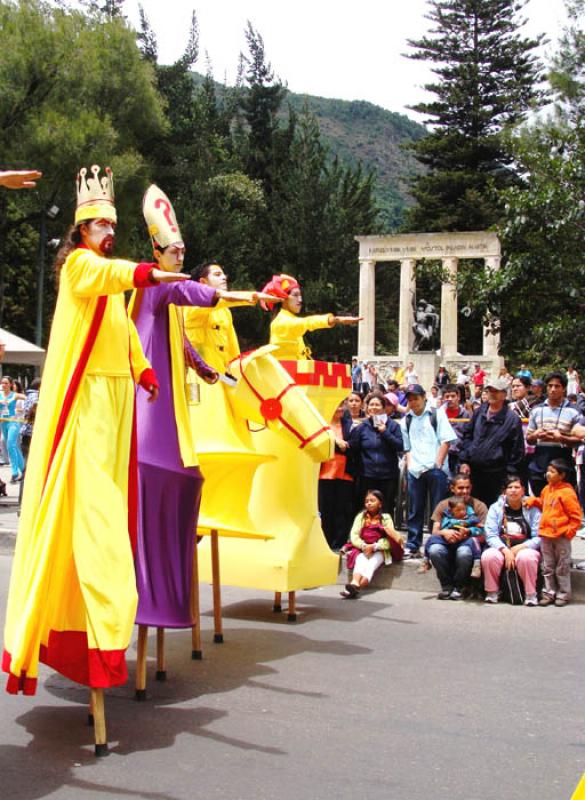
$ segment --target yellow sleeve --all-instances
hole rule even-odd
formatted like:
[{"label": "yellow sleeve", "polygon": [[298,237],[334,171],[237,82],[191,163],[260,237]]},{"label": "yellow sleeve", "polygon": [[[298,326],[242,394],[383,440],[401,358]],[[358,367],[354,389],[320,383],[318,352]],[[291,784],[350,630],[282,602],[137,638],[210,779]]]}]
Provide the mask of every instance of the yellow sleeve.
[{"label": "yellow sleeve", "polygon": [[88,297],[117,294],[134,287],[134,273],[137,263],[119,259],[110,259],[99,256],[92,251],[84,249],[79,249],[70,256],[63,267],[73,294],[82,297]]},{"label": "yellow sleeve", "polygon": [[144,370],[151,368],[151,364],[145,356],[137,330],[133,321],[129,317],[128,321],[129,325],[130,353],[130,358],[132,373],[137,384]]},{"label": "yellow sleeve", "polygon": [[313,315],[302,318],[305,325],[305,331],[310,331],[332,327],[334,316],[333,314],[324,314],[322,315]]},{"label": "yellow sleeve", "polygon": [[185,333],[191,344],[196,348],[200,347],[205,341],[206,335],[206,331],[209,321],[209,316],[213,308],[211,307],[187,306],[181,308],[184,324]]},{"label": "yellow sleeve", "polygon": [[240,355],[240,350],[238,338],[233,325],[233,320],[232,324],[228,326],[227,333],[227,350],[226,357],[229,362]]}]

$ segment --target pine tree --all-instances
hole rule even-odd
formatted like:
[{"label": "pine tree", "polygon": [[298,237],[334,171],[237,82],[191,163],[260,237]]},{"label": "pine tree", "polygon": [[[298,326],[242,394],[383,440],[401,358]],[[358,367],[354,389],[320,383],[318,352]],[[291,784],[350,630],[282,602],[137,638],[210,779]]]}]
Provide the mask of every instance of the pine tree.
[{"label": "pine tree", "polygon": [[505,144],[505,131],[523,120],[527,111],[544,100],[540,87],[541,69],[534,51],[544,37],[526,38],[518,33],[524,22],[519,15],[527,0],[429,0],[431,8],[427,17],[434,26],[428,35],[408,43],[416,51],[407,57],[432,62],[437,81],[424,86],[436,99],[412,106],[434,127],[431,133],[411,146],[418,160],[427,168],[427,172],[414,179],[412,191],[417,203],[408,216],[407,227],[416,230],[483,230],[498,221],[499,212],[494,191],[515,182],[512,156]]}]

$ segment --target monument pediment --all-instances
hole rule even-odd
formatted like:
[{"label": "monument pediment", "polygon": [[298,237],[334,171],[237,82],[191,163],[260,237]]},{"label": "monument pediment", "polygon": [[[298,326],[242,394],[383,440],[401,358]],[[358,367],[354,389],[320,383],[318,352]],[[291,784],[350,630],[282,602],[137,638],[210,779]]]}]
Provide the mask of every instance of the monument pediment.
[{"label": "monument pediment", "polygon": [[501,253],[500,244],[497,234],[489,232],[459,232],[455,233],[410,233],[382,236],[356,236],[355,240],[359,243],[359,260],[376,261],[390,261],[408,259],[441,258],[458,258],[463,259],[500,257]]}]

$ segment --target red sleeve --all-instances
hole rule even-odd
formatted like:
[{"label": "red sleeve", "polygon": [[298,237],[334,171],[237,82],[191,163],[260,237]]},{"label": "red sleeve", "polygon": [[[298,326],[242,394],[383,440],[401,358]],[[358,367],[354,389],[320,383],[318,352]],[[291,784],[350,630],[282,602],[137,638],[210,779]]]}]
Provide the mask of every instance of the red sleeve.
[{"label": "red sleeve", "polygon": [[157,264],[152,262],[141,262],[136,267],[134,273],[134,286],[137,288],[146,288],[158,285],[158,281],[152,279],[151,274],[152,269],[157,268]]},{"label": "red sleeve", "polygon": [[159,388],[159,385],[155,371],[151,368],[147,368],[141,373],[139,381],[140,386],[147,391],[150,391],[151,387]]}]

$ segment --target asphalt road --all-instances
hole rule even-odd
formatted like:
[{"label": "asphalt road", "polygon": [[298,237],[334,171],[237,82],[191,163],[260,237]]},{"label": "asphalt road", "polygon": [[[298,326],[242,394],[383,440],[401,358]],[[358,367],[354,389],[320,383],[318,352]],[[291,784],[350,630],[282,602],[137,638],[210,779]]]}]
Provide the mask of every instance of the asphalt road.
[{"label": "asphalt road", "polygon": [[[378,591],[355,601],[341,601],[337,586],[298,594],[299,623],[287,625],[284,615],[273,615],[268,594],[224,588],[224,645],[212,645],[211,598],[206,586],[203,591],[203,661],[190,661],[190,632],[168,632],[167,683],[154,682],[154,661],[149,661],[148,702],[135,703],[132,685],[107,692],[107,717],[111,756],[95,761],[91,729],[85,725],[88,691],[44,668],[36,697],[0,695],[0,796],[1,800],[140,798],[151,800],[240,800],[353,800],[360,796],[377,800],[568,800],[585,768],[584,684],[585,630],[582,605],[546,609],[445,602],[418,592]],[[0,555],[0,594],[3,616],[11,558]],[[128,656],[133,680],[135,651],[132,646]]]}]

